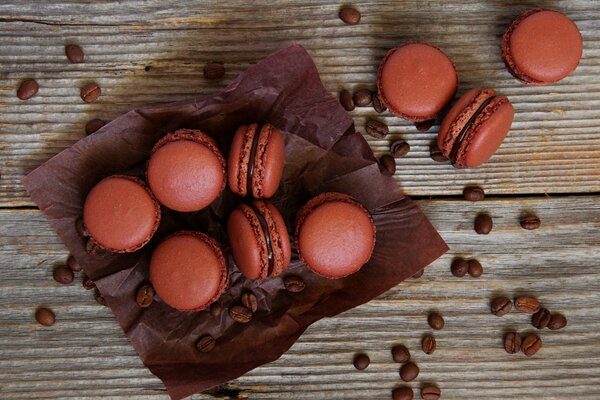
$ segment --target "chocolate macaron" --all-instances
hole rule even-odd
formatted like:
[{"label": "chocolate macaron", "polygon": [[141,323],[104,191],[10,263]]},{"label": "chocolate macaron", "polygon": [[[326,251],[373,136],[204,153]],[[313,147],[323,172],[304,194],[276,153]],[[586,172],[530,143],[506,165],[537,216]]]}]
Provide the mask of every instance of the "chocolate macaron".
[{"label": "chocolate macaron", "polygon": [[120,175],[114,175],[104,179],[94,186],[87,196],[83,206],[83,223],[93,242],[102,249],[116,253],[127,253],[136,251],[148,243],[156,231],[160,222],[161,213],[159,204],[151,192],[141,180],[135,177]]},{"label": "chocolate macaron", "polygon": [[279,129],[268,123],[261,125],[255,123],[238,128],[234,137],[231,147],[228,160],[228,180],[229,186],[234,193],[259,199],[272,197],[278,188],[282,175],[285,159],[284,139]]},{"label": "chocolate macaron", "polygon": [[554,83],[564,78],[577,68],[582,55],[583,45],[581,35],[575,23],[560,12],[541,8],[536,8],[525,12],[515,19],[503,35],[501,46],[503,60],[509,72],[519,80],[529,85],[542,85]]},{"label": "chocolate macaron", "polygon": [[368,211],[357,201],[349,195],[333,192],[327,192],[314,197],[303,206],[297,216],[295,235],[295,241],[301,260],[314,272],[327,278],[334,279],[341,278],[356,272],[370,259],[376,241],[376,229],[373,221]]},{"label": "chocolate macaron", "polygon": [[484,163],[494,154],[505,138],[511,126],[514,116],[514,108],[506,96],[497,96],[495,90],[475,88],[468,91],[456,102],[442,121],[438,137],[438,146],[446,157],[451,160],[454,165],[460,167],[477,167]]},{"label": "chocolate macaron", "polygon": [[227,227],[233,258],[240,271],[249,279],[256,280],[278,275],[288,267],[291,257],[291,248],[289,236],[283,219],[276,207],[268,202],[257,200],[249,204],[242,204],[230,214]]},{"label": "chocolate macaron", "polygon": [[194,231],[179,231],[169,236],[159,244],[152,254],[150,265],[150,278],[155,291],[165,303],[180,311],[197,311],[202,310],[218,299],[227,286],[229,278],[227,263],[222,251],[217,241],[205,234]]},{"label": "chocolate macaron", "polygon": [[430,44],[421,42],[412,42],[390,50],[384,58],[379,66],[377,82],[379,97],[392,114],[411,121],[418,122],[434,119],[440,112],[452,99],[458,87],[458,76],[452,60],[438,48]]},{"label": "chocolate macaron", "polygon": [[147,174],[148,184],[160,203],[173,210],[183,212],[197,211],[206,207],[218,197],[225,187],[226,181],[225,161],[214,141],[206,134],[198,130],[180,129],[161,138],[154,147],[147,166]]}]

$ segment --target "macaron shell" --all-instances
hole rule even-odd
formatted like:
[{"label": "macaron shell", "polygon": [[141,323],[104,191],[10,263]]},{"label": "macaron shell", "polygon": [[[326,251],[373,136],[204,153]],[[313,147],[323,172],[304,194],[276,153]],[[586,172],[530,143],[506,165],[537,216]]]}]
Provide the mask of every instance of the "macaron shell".
[{"label": "macaron shell", "polygon": [[277,209],[273,204],[267,202],[263,202],[264,215],[269,227],[272,246],[275,258],[275,263],[271,276],[276,276],[282,273],[288,267],[291,260],[291,245],[289,235],[283,218]]},{"label": "macaron shell", "polygon": [[242,205],[231,212],[228,221],[227,230],[233,258],[238,268],[250,280],[263,279],[268,275],[268,255],[263,231],[257,218],[248,206]]},{"label": "macaron shell", "polygon": [[233,192],[243,196],[247,196],[247,173],[253,139],[257,128],[257,124],[240,126],[237,130],[231,145],[228,160],[228,183],[230,188]]},{"label": "macaron shell", "polygon": [[285,158],[285,145],[284,138],[280,130],[269,124],[265,124],[261,130],[259,140],[257,151],[255,158],[255,164],[252,189],[254,198],[269,198],[273,196],[277,190],[283,173]]}]

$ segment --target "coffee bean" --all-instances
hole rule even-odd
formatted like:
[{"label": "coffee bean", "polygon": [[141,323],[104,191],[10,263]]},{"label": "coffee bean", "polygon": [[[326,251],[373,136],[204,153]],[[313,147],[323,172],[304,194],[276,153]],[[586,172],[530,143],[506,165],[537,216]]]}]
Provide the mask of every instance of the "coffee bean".
[{"label": "coffee bean", "polygon": [[415,126],[418,131],[425,132],[430,130],[431,128],[435,123],[435,119],[430,119],[432,120],[428,120],[421,122],[419,122],[415,123]]},{"label": "coffee bean", "polygon": [[87,277],[86,276],[83,280],[82,284],[85,289],[88,290],[94,289],[96,287],[95,282],[91,279]]},{"label": "coffee bean", "polygon": [[410,150],[410,144],[403,140],[397,140],[393,142],[392,142],[390,146],[390,151],[391,155],[395,158],[399,158],[404,156],[408,154]]},{"label": "coffee bean", "polygon": [[431,312],[428,316],[428,323],[431,328],[435,330],[440,330],[444,328],[445,324],[445,322],[443,318],[439,313],[435,312]]},{"label": "coffee bean", "polygon": [[463,277],[467,274],[469,265],[467,261],[461,258],[458,258],[454,259],[451,265],[451,273],[456,277]]},{"label": "coffee bean", "polygon": [[532,315],[532,319],[531,321],[532,325],[538,329],[543,329],[548,326],[549,323],[551,319],[551,313],[545,308],[540,308],[539,311]]},{"label": "coffee bean", "polygon": [[365,107],[372,103],[372,93],[370,90],[366,89],[360,89],[354,93],[353,98],[355,106],[361,107]]},{"label": "coffee bean", "polygon": [[479,261],[475,259],[472,259],[468,260],[468,274],[472,277],[476,278],[480,277],[483,273],[483,268]]},{"label": "coffee bean", "polygon": [[96,132],[98,130],[106,124],[103,120],[99,119],[96,118],[91,120],[86,123],[85,130],[85,134],[89,135]]},{"label": "coffee bean", "polygon": [[537,335],[533,334],[528,336],[524,338],[521,345],[521,349],[523,353],[527,356],[532,356],[538,352],[542,346],[542,342],[541,338]]},{"label": "coffee bean", "polygon": [[247,308],[243,306],[234,306],[229,309],[229,314],[232,319],[237,322],[242,323],[249,323],[252,318],[252,312]]},{"label": "coffee bean", "polygon": [[411,356],[409,350],[403,345],[397,345],[393,347],[391,351],[393,359],[395,362],[403,364],[409,361]]},{"label": "coffee bean", "polygon": [[215,347],[216,343],[215,339],[211,336],[210,335],[206,335],[202,337],[196,342],[196,348],[199,352],[206,353],[212,351]]},{"label": "coffee bean", "polygon": [[358,370],[363,370],[367,368],[369,366],[370,362],[370,358],[365,354],[359,354],[354,357],[353,363],[354,367]]},{"label": "coffee bean", "polygon": [[73,272],[70,268],[66,267],[59,267],[53,270],[53,277],[56,282],[63,284],[69,284],[73,282],[74,276]]},{"label": "coffee bean", "polygon": [[434,161],[439,162],[444,162],[448,161],[448,158],[444,156],[444,155],[440,148],[436,145],[432,145],[430,148],[430,156]]},{"label": "coffee bean", "polygon": [[422,269],[413,275],[412,278],[419,278],[423,276],[424,272],[424,268]]},{"label": "coffee bean", "polygon": [[345,7],[339,10],[339,18],[345,23],[349,25],[355,25],[359,23],[361,18],[361,15],[359,11],[354,8],[350,7]]},{"label": "coffee bean", "polygon": [[419,373],[419,369],[417,365],[416,364],[412,362],[408,362],[401,367],[399,372],[400,374],[401,379],[406,382],[409,382],[413,380],[417,377]]},{"label": "coffee bean", "polygon": [[80,46],[72,44],[70,44],[65,46],[65,53],[67,57],[70,62],[75,64],[80,63],[82,63],[84,59],[84,55],[83,51]]},{"label": "coffee bean", "polygon": [[216,303],[212,303],[210,307],[210,314],[214,317],[219,317],[222,311],[222,307],[221,306],[219,303],[215,302]]},{"label": "coffee bean", "polygon": [[382,168],[383,166],[383,171],[386,175],[391,176],[395,174],[396,168],[396,164],[395,160],[392,156],[388,154],[384,154],[384,155],[380,157],[379,162],[381,166]]},{"label": "coffee bean", "polygon": [[515,308],[522,312],[530,314],[534,314],[539,311],[541,306],[539,302],[535,297],[531,296],[517,296],[514,302]]},{"label": "coffee bean", "polygon": [[155,292],[153,288],[149,285],[145,285],[140,287],[136,295],[136,302],[139,307],[144,308],[149,307],[152,303]]},{"label": "coffee bean", "polygon": [[421,342],[423,352],[427,354],[431,354],[435,351],[436,347],[436,341],[434,337],[430,335],[425,335],[422,340],[422,344]]},{"label": "coffee bean", "polygon": [[389,129],[387,125],[381,122],[376,120],[371,119],[366,122],[365,127],[367,134],[375,138],[383,138],[389,133]]},{"label": "coffee bean", "polygon": [[290,292],[295,293],[302,292],[305,288],[305,283],[300,277],[291,275],[292,276],[286,276],[283,281],[285,288]]},{"label": "coffee bean", "polygon": [[483,189],[479,187],[465,187],[463,191],[463,195],[465,199],[465,200],[475,202],[484,200],[485,194]]},{"label": "coffee bean", "polygon": [[530,230],[534,230],[539,228],[541,224],[540,220],[537,216],[529,214],[531,215],[525,215],[521,216],[520,220],[520,224],[523,229]]},{"label": "coffee bean", "polygon": [[516,332],[510,332],[505,335],[504,340],[504,348],[506,352],[510,354],[514,354],[520,352],[521,348],[521,336]]},{"label": "coffee bean", "polygon": [[104,306],[108,306],[105,299],[97,289],[94,292],[94,298],[96,302],[100,305]]},{"label": "coffee bean", "polygon": [[354,101],[353,100],[352,95],[349,91],[344,89],[340,92],[339,99],[340,103],[346,111],[351,111],[355,109]]},{"label": "coffee bean", "polygon": [[257,311],[258,307],[258,302],[256,296],[251,292],[246,292],[242,294],[241,299],[242,304],[247,308],[254,313]]},{"label": "coffee bean", "polygon": [[35,317],[36,321],[41,325],[46,326],[52,326],[55,322],[56,319],[53,311],[47,308],[39,308],[36,310]]},{"label": "coffee bean", "polygon": [[203,73],[205,78],[210,80],[219,79],[223,77],[225,73],[224,64],[223,62],[208,62],[204,67]]},{"label": "coffee bean", "polygon": [[392,400],[413,400],[414,396],[414,394],[413,389],[407,386],[403,386],[401,387],[395,388],[392,392]]},{"label": "coffee bean", "polygon": [[374,93],[372,97],[372,102],[374,110],[378,113],[382,113],[387,110],[387,108],[382,102],[379,97],[377,93]]},{"label": "coffee bean", "polygon": [[558,330],[564,328],[567,324],[567,319],[561,314],[552,314],[551,318],[547,326],[550,330]]},{"label": "coffee bean", "polygon": [[82,268],[72,255],[69,255],[68,259],[67,260],[67,266],[74,272],[78,272],[82,270]]},{"label": "coffee bean", "polygon": [[510,312],[512,308],[512,301],[508,297],[502,296],[496,298],[492,300],[491,305],[491,311],[494,315],[499,316],[503,316]]},{"label": "coffee bean", "polygon": [[37,94],[39,87],[36,81],[32,79],[29,79],[22,82],[17,90],[17,97],[22,100],[26,100],[31,98]]},{"label": "coffee bean", "polygon": [[438,387],[430,385],[427,385],[421,388],[421,395],[422,399],[427,400],[436,400],[440,399],[441,394],[441,390]]},{"label": "coffee bean", "polygon": [[84,86],[80,89],[80,95],[83,101],[87,103],[92,103],[96,101],[99,97],[101,94],[101,88],[95,83],[91,83]]},{"label": "coffee bean", "polygon": [[493,221],[490,215],[486,213],[481,213],[476,216],[474,223],[474,227],[475,231],[479,234],[489,234],[493,227]]}]

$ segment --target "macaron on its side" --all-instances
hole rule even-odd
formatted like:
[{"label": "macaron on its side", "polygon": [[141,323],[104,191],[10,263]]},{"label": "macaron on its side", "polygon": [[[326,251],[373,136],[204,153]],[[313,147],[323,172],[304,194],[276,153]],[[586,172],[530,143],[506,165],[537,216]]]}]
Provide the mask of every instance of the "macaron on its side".
[{"label": "macaron on its side", "polygon": [[260,131],[258,144],[254,161],[254,170],[252,176],[252,195],[256,198],[269,198],[273,196],[277,190],[282,176],[285,160],[285,147],[284,138],[280,130],[268,123],[263,125]]},{"label": "macaron on its side", "polygon": [[242,126],[238,128],[232,142],[228,158],[228,183],[231,190],[235,193],[244,196],[248,196],[247,183],[249,163],[254,139],[259,124],[252,124]]},{"label": "macaron on its side", "polygon": [[217,241],[205,234],[195,231],[178,231],[162,241],[153,252],[150,263],[150,278],[154,288],[162,300],[173,308],[182,311],[199,311],[204,309],[219,298],[227,286],[229,279],[227,262]]},{"label": "macaron on its side", "polygon": [[143,181],[135,177],[120,175],[114,175],[104,179],[94,186],[87,196],[83,206],[83,223],[90,236],[90,240],[99,247],[107,251],[115,253],[130,253],[138,250],[147,244],[151,239],[159,226],[161,215],[159,203]]}]

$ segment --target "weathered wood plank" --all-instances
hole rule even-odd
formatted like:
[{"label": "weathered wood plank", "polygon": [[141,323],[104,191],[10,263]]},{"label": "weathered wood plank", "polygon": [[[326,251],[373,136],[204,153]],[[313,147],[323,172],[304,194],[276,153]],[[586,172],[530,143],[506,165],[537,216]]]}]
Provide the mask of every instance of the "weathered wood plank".
[{"label": "weathered wood plank", "polygon": [[[178,100],[202,93],[215,93],[256,60],[291,43],[302,43],[314,58],[327,88],[336,94],[342,88],[373,87],[378,62],[388,49],[410,39],[428,40],[442,47],[456,62],[461,82],[460,94],[474,86],[492,86],[510,97],[517,111],[513,129],[497,155],[484,167],[474,171],[458,170],[429,160],[429,145],[436,136],[437,126],[427,133],[417,132],[413,125],[384,113],[380,118],[390,125],[392,134],[384,140],[368,139],[377,155],[385,153],[391,140],[403,137],[413,148],[407,157],[398,161],[397,180],[410,195],[444,195],[461,193],[464,184],[483,184],[489,193],[557,193],[600,191],[600,33],[597,1],[587,0],[544,3],[567,13],[578,25],[584,37],[584,57],[576,72],[559,84],[543,87],[523,87],[504,70],[498,47],[502,32],[513,17],[527,7],[538,6],[538,2],[404,1],[381,1],[360,5],[363,16],[360,26],[344,26],[337,18],[338,3],[284,1],[274,4],[239,1],[190,1],[165,7],[162,1],[60,3],[18,2],[13,0],[0,3],[0,77],[0,207],[33,205],[20,184],[22,176],[83,136],[84,122],[95,117],[110,119],[133,107],[152,103]],[[215,58],[226,62],[227,72],[223,82],[208,82],[201,77],[204,63]],[[14,96],[20,80],[35,77],[41,85],[39,96],[24,103]],[[98,103],[86,106],[78,96],[79,87],[91,80],[97,80],[104,92]],[[65,43],[81,43],[86,53],[85,64],[69,64],[63,54]],[[367,108],[354,111],[356,125],[361,129],[366,119],[376,114]]]},{"label": "weathered wood plank", "polygon": [[[600,397],[600,265],[600,196],[595,196],[512,199],[489,199],[481,203],[452,200],[419,201],[420,206],[451,247],[451,251],[428,268],[422,278],[409,280],[369,303],[338,316],[314,324],[280,360],[257,369],[230,384],[249,399],[386,399],[394,385],[399,384],[398,365],[390,361],[389,348],[396,343],[406,343],[421,369],[421,376],[410,385],[416,389],[425,382],[435,382],[443,390],[443,399],[564,399]],[[0,397],[8,399],[30,398],[167,398],[162,384],[143,367],[108,309],[97,305],[89,293],[79,285],[60,286],[51,279],[52,267],[65,262],[66,250],[38,211],[0,211]],[[501,319],[489,313],[488,299],[500,293],[511,295],[526,293],[536,295],[549,310],[565,313],[570,323],[563,331],[541,331],[544,346],[537,356],[507,355],[502,348],[501,338],[504,331],[511,328],[533,333],[528,316],[514,311]],[[425,318],[429,310],[439,310],[447,320],[445,329],[435,333],[439,349],[429,357],[419,350],[421,335],[430,331]],[[456,255],[478,257],[486,271],[480,279],[454,278],[449,271],[450,260]],[[489,236],[475,235],[471,222],[478,211],[488,211],[494,218],[494,229]],[[58,322],[51,328],[38,327],[33,318],[35,307],[41,304],[49,306],[56,311]],[[535,212],[542,219],[542,229],[526,232],[518,226],[518,216],[525,211]],[[350,361],[356,351],[367,351],[373,361],[365,372],[354,371]],[[198,399],[211,398],[199,394]]]}]

